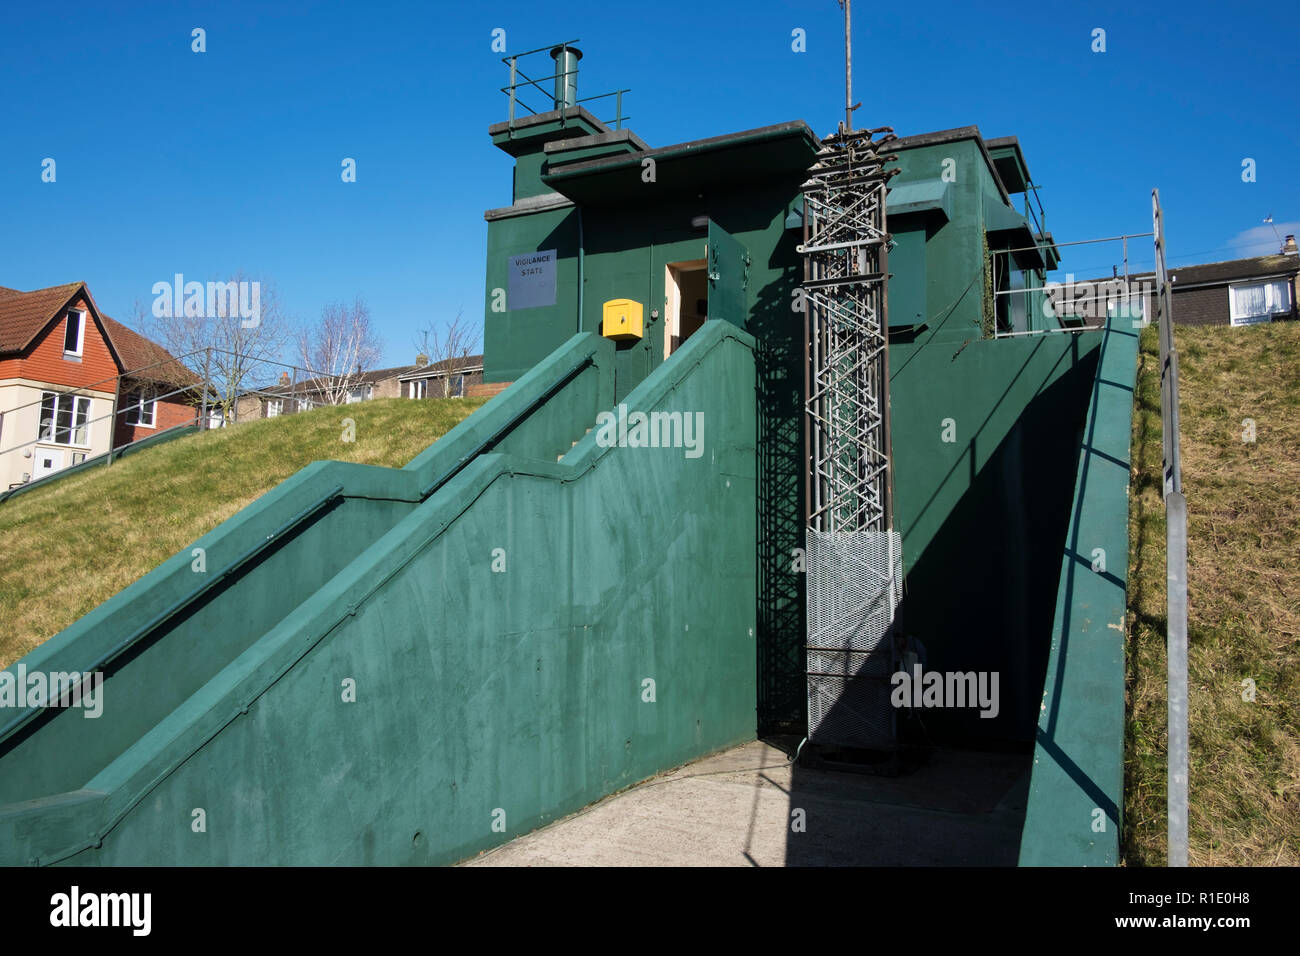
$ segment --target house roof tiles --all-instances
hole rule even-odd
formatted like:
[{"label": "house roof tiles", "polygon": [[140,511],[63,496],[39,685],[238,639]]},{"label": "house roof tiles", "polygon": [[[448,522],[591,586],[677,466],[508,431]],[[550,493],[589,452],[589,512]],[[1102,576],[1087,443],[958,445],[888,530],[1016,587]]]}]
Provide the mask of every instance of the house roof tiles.
[{"label": "house roof tiles", "polygon": [[99,312],[84,282],[74,282],[28,292],[0,286],[0,353],[20,353],[26,350],[49,324],[82,293],[102,326],[120,370],[138,380],[177,385],[196,385],[200,379],[161,346],[117,321]]},{"label": "house roof tiles", "polygon": [[83,287],[85,283],[75,282],[25,293],[11,290],[0,296],[0,353],[23,351],[58,312],[67,305],[76,292]]}]

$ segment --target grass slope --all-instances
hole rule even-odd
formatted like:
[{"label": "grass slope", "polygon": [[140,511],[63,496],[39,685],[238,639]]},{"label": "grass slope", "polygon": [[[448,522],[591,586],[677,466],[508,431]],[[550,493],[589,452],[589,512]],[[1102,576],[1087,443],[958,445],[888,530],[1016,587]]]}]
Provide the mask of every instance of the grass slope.
[{"label": "grass slope", "polygon": [[[1190,757],[1189,860],[1192,865],[1300,865],[1300,324],[1280,323],[1253,327],[1175,328],[1180,362],[1182,475],[1188,504]],[[1132,447],[1134,466],[1130,497],[1130,552],[1124,857],[1129,866],[1166,864],[1166,790],[1165,517],[1162,499],[1159,367],[1155,326],[1143,331]],[[1255,442],[1245,441],[1245,418],[1255,421]],[[1255,684],[1255,701],[1242,700],[1248,678]]]},{"label": "grass slope", "polygon": [[[194,435],[64,479],[0,505],[0,668],[10,665],[312,461],[328,459],[400,468],[482,404],[486,399],[442,399],[422,401],[387,399],[245,423],[226,429]],[[355,441],[343,442],[343,418],[355,421]]]}]

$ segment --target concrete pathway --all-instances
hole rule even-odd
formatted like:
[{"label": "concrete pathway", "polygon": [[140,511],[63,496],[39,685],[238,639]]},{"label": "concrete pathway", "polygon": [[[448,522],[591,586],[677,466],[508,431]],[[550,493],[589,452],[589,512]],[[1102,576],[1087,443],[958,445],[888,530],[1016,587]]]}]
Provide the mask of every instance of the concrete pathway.
[{"label": "concrete pathway", "polygon": [[726,866],[849,865],[1015,865],[1027,791],[1029,755],[935,750],[921,765],[894,778],[792,766],[784,752],[759,740],[700,760],[605,799],[580,812],[466,862],[472,866]]}]

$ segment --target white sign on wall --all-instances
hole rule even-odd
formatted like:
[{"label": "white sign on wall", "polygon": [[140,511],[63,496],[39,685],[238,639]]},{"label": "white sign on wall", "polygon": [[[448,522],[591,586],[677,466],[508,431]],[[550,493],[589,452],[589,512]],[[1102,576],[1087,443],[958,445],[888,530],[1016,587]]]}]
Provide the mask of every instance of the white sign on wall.
[{"label": "white sign on wall", "polygon": [[556,302],[556,250],[552,249],[524,254],[510,257],[507,291],[507,307],[509,311],[546,306],[554,306]]}]

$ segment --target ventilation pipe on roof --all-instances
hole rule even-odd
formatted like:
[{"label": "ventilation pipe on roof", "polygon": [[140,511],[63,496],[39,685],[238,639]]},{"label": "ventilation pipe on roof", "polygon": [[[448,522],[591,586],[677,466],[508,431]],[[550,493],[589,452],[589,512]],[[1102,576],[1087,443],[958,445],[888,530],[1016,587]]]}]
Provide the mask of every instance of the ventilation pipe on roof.
[{"label": "ventilation pipe on roof", "polygon": [[551,49],[550,54],[556,62],[556,71],[554,90],[554,101],[556,110],[575,107],[577,103],[577,64],[583,54],[575,47],[561,45]]}]

